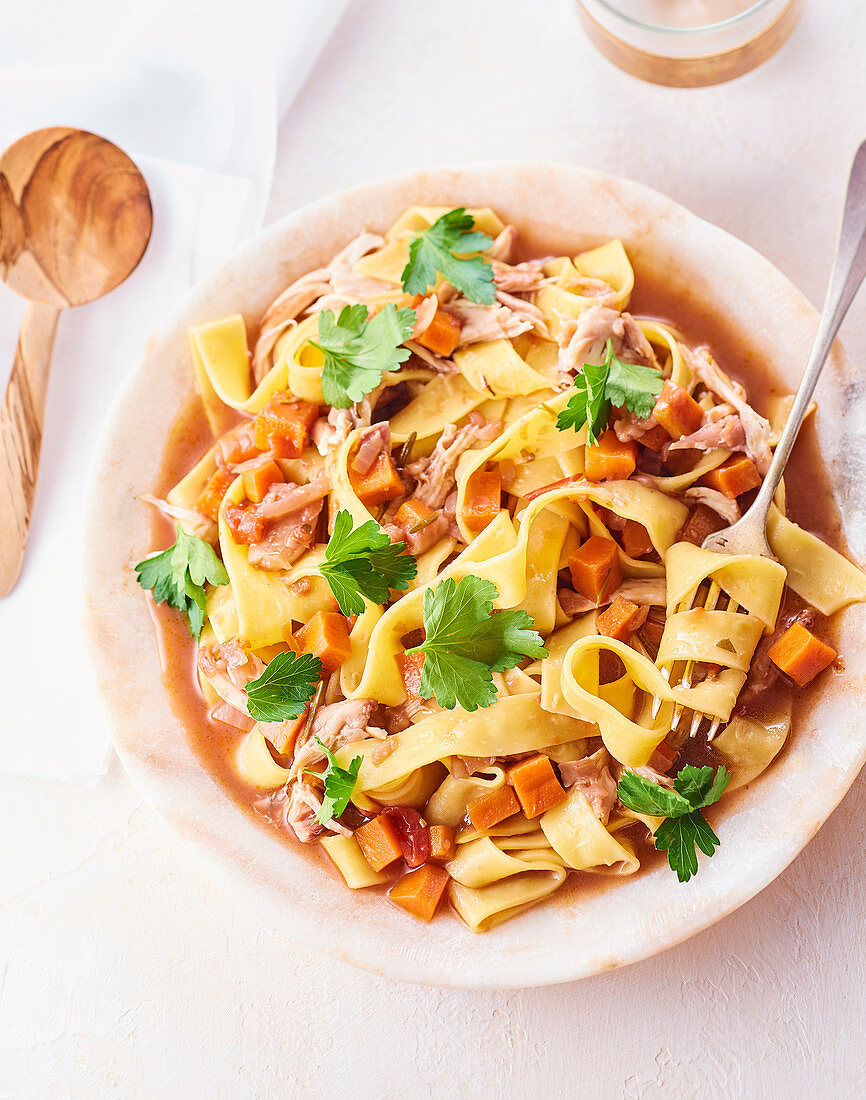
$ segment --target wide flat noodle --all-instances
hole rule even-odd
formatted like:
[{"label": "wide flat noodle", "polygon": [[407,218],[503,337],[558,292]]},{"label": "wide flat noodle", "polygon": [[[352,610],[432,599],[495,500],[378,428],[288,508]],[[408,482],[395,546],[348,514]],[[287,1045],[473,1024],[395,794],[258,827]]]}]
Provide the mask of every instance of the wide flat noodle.
[{"label": "wide flat noodle", "polygon": [[736,715],[713,742],[714,749],[731,774],[728,790],[732,791],[751,782],[766,770],[781,750],[790,732],[792,704],[789,697],[769,715],[763,715],[760,720],[741,715]]},{"label": "wide flat noodle", "polygon": [[538,751],[548,745],[560,744],[581,736],[581,730],[571,718],[546,713],[540,709],[538,696],[522,693],[500,698],[490,707],[469,713],[459,708],[429,716],[395,736],[397,747],[381,763],[375,764],[371,756],[379,742],[373,738],[351,744],[338,751],[337,756],[343,767],[357,754],[363,757],[355,790],[363,792],[395,782],[423,765],[452,756],[484,757]]},{"label": "wide flat noodle", "polygon": [[771,548],[787,571],[788,583],[799,596],[823,614],[830,615],[853,603],[866,601],[866,573],[818,538],[789,520],[773,505],[768,516],[767,533]]},{"label": "wide flat noodle", "polygon": [[595,814],[581,790],[574,786],[565,801],[545,812],[540,819],[540,825],[551,846],[569,868],[583,870],[599,867],[616,868],[621,874],[631,874],[639,869],[640,862],[631,846],[613,836]]},{"label": "wide flat noodle", "polygon": [[510,340],[501,339],[491,341],[475,343],[454,352],[453,361],[469,385],[478,393],[486,397],[512,397],[548,391],[552,394],[555,387],[554,378],[544,376],[527,364],[516,352]]},{"label": "wide flat noodle", "polygon": [[[588,722],[597,724],[605,746],[614,758],[629,766],[644,766],[670,730],[673,705],[679,696],[648,658],[622,642],[602,636],[587,636],[574,642],[565,655],[562,668],[562,694],[575,713]],[[598,682],[600,653],[607,650],[622,660],[626,675],[637,690],[624,694],[621,687],[615,692],[608,692],[606,697]],[[616,707],[617,697],[626,694],[630,703],[625,714]],[[661,702],[658,713],[652,718],[649,700],[656,696]]]}]

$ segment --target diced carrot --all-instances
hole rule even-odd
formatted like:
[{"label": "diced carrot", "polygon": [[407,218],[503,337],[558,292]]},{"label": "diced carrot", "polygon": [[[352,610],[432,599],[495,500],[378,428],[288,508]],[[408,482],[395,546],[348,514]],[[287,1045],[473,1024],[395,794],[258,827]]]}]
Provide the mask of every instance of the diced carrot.
[{"label": "diced carrot", "polygon": [[443,358],[450,358],[459,341],[462,326],[459,320],[451,314],[441,309],[437,309],[428,326],[422,333],[416,335],[415,339],[420,344]]},{"label": "diced carrot", "polygon": [[757,488],[761,483],[761,478],[754,463],[747,456],[738,454],[732,456],[720,466],[704,475],[702,479],[703,484],[718,491],[731,498],[735,498],[748,491]]},{"label": "diced carrot", "polygon": [[450,878],[449,873],[442,868],[428,863],[411,871],[400,879],[389,891],[389,899],[418,919],[429,922],[434,915]]},{"label": "diced carrot", "polygon": [[657,746],[649,760],[648,765],[656,771],[662,774],[667,774],[679,756],[679,751],[664,741]]},{"label": "diced carrot", "polygon": [[681,387],[669,380],[665,380],[652,414],[658,423],[672,438],[677,439],[695,432],[702,424],[704,415],[703,411],[696,401]]},{"label": "diced carrot", "polygon": [[499,469],[493,470],[477,470],[470,475],[467,484],[463,517],[466,527],[475,534],[485,529],[498,515],[501,509],[501,501],[502,483]]},{"label": "diced carrot", "polygon": [[496,789],[487,792],[470,801],[467,807],[469,817],[474,827],[480,832],[487,830],[521,810],[512,786],[504,785]]},{"label": "diced carrot", "polygon": [[568,563],[574,589],[597,605],[620,585],[622,581],[617,544],[611,539],[606,539],[599,536],[590,536],[571,556]]},{"label": "diced carrot", "polygon": [[282,471],[275,461],[270,461],[252,470],[245,471],[243,475],[244,489],[248,500],[257,503],[261,502],[266,494],[269,487],[273,484],[285,481]]},{"label": "diced carrot", "polygon": [[419,525],[424,525],[437,513],[423,502],[414,498],[410,498],[402,503],[394,517],[394,521],[406,534],[419,529]]},{"label": "diced carrot", "polygon": [[308,706],[297,719],[285,721],[280,728],[277,723],[269,723],[267,737],[276,752],[282,755],[290,753],[293,749],[298,735],[305,725],[309,711]]},{"label": "diced carrot", "polygon": [[598,615],[596,623],[596,630],[598,634],[622,641],[627,641],[635,629],[641,614],[640,606],[618,595],[611,605]]},{"label": "diced carrot", "polygon": [[585,477],[594,483],[602,480],[626,480],[636,469],[637,445],[635,441],[621,442],[612,429],[607,429],[595,445],[585,447]]},{"label": "diced carrot", "polygon": [[508,769],[508,779],[514,789],[524,814],[529,819],[534,818],[563,801],[567,796],[556,775],[549,758],[543,754],[538,754],[514,765]]},{"label": "diced carrot", "polygon": [[381,504],[401,496],[406,491],[389,453],[380,453],[369,473],[362,475],[350,468],[349,472],[350,480],[354,490],[360,501],[367,505]]},{"label": "diced carrot", "polygon": [[264,536],[267,521],[255,507],[248,505],[231,505],[226,508],[225,518],[234,540],[238,544],[250,545],[260,542]]},{"label": "diced carrot", "polygon": [[428,827],[430,846],[430,853],[429,858],[432,862],[445,863],[453,859],[456,852],[455,830],[447,825],[432,825]]},{"label": "diced carrot", "polygon": [[310,402],[281,395],[272,399],[256,416],[254,427],[255,444],[263,451],[269,451],[277,457],[289,459],[301,457],[306,445],[309,431],[318,414],[318,407]]},{"label": "diced carrot", "polygon": [[712,508],[700,502],[691,512],[678,537],[678,541],[691,543],[697,546],[701,546],[705,539],[710,535],[722,529],[724,522]]},{"label": "diced carrot", "polygon": [[373,870],[379,872],[403,856],[396,827],[392,819],[385,815],[380,815],[356,829],[353,834],[359,845],[365,858]]},{"label": "diced carrot", "polygon": [[406,693],[407,698],[418,701],[423,699],[420,693],[420,684],[425,656],[424,652],[410,653],[402,653],[397,656],[397,662]]},{"label": "diced carrot", "polygon": [[637,521],[629,519],[627,520],[621,533],[621,540],[622,548],[629,557],[639,558],[651,552],[655,549],[645,526]]},{"label": "diced carrot", "polygon": [[822,671],[836,659],[838,653],[799,623],[794,623],[788,629],[768,650],[768,658],[799,686],[802,687],[809,683]]},{"label": "diced carrot", "polygon": [[293,635],[301,653],[309,653],[318,658],[329,672],[335,672],[350,656],[351,648],[346,617],[337,612],[320,610],[302,627]]},{"label": "diced carrot", "polygon": [[231,439],[224,438],[219,441],[219,445],[224,461],[229,464],[236,464],[247,461],[261,454],[261,450],[256,445],[254,435],[254,424],[247,424]]},{"label": "diced carrot", "polygon": [[671,442],[671,438],[667,431],[659,424],[653,427],[641,435],[637,442],[655,453],[660,453],[666,444]]},{"label": "diced carrot", "polygon": [[208,481],[196,502],[196,510],[214,522],[218,520],[219,509],[227,491],[234,481],[235,475],[219,467]]}]

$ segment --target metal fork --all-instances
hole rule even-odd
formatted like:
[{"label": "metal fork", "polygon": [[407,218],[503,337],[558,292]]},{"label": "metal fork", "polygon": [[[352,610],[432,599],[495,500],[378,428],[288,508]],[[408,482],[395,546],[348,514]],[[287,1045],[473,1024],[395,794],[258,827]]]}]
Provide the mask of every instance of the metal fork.
[{"label": "metal fork", "polygon": [[[741,519],[703,540],[702,549],[724,554],[743,554],[774,557],[766,535],[768,512],[837,332],[866,274],[866,141],[856,153],[850,173],[840,234],[830,281],[819,326],[808,362],[767,473],[754,501]],[[716,609],[721,595],[728,600],[727,606],[718,609],[736,612],[740,607],[713,582],[698,591],[707,610]],[[679,685],[689,689],[694,673],[694,662],[683,663]],[[689,736],[697,733],[704,718],[712,717],[694,710]],[[674,709],[671,733],[679,727],[685,708],[679,704]],[[713,717],[707,736],[712,741],[722,722]],[[675,610],[684,611],[695,605],[686,601]],[[673,666],[661,670],[667,679],[671,679]],[[659,712],[660,700],[654,700],[653,717]]]}]

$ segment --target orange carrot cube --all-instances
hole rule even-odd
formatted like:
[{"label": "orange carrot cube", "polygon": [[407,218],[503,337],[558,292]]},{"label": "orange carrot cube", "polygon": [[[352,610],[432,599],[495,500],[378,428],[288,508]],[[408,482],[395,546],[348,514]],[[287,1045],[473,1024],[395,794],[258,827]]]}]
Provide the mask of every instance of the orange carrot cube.
[{"label": "orange carrot cube", "polygon": [[691,543],[697,546],[701,546],[705,539],[710,535],[722,529],[724,522],[713,509],[701,502],[693,509],[688,518],[678,537],[678,541]]},{"label": "orange carrot cube", "polygon": [[233,539],[237,544],[250,545],[260,542],[264,537],[267,521],[261,515],[255,507],[248,505],[231,505],[226,508],[225,518]]},{"label": "orange carrot cube", "polygon": [[196,510],[214,522],[218,520],[219,510],[226,493],[234,480],[235,476],[222,468],[218,468],[208,481],[196,502]]},{"label": "orange carrot cube", "polygon": [[425,656],[424,652],[410,653],[402,653],[397,656],[397,661],[407,698],[419,701],[423,699],[420,693],[420,684]]},{"label": "orange carrot cube", "polygon": [[261,502],[272,484],[284,481],[282,470],[273,460],[253,470],[244,471],[243,475],[244,489],[248,500],[257,503]]},{"label": "orange carrot cube", "polygon": [[463,516],[467,528],[474,533],[479,533],[498,516],[501,509],[501,498],[502,486],[500,469],[493,470],[476,470],[468,479]]},{"label": "orange carrot cube", "polygon": [[413,533],[419,530],[435,516],[437,512],[421,501],[411,498],[403,502],[395,514],[394,521],[405,533]]},{"label": "orange carrot cube", "polygon": [[703,422],[704,413],[696,401],[681,387],[667,379],[656,402],[652,415],[658,423],[672,438],[677,439],[696,432]]},{"label": "orange carrot cube", "polygon": [[597,633],[623,642],[627,641],[636,628],[641,614],[641,608],[631,601],[620,596],[615,599],[611,605],[598,615],[596,625]]},{"label": "orange carrot cube", "polygon": [[389,899],[418,919],[429,922],[434,915],[442,897],[450,877],[443,868],[427,863],[411,871],[400,879],[389,891]]},{"label": "orange carrot cube", "polygon": [[612,429],[607,429],[595,445],[585,447],[585,478],[596,483],[603,480],[626,480],[636,469],[637,444],[634,440],[625,442],[620,441]]},{"label": "orange carrot cube", "polygon": [[761,478],[754,463],[746,455],[733,455],[720,466],[704,475],[701,482],[708,487],[716,490],[733,499],[750,490],[758,487],[761,483]]},{"label": "orange carrot cube", "polygon": [[359,500],[366,505],[375,505],[385,503],[402,495],[405,489],[390,455],[382,452],[368,474],[359,474],[350,467],[349,472],[351,484]]},{"label": "orange carrot cube", "polygon": [[613,540],[591,535],[571,556],[568,563],[574,589],[597,605],[614,591],[622,582],[617,545]]},{"label": "orange carrot cube", "polygon": [[538,754],[514,765],[508,769],[508,778],[513,787],[525,816],[531,820],[563,801],[567,796],[557,777],[549,758],[543,754]]},{"label": "orange carrot cube", "polygon": [[403,856],[396,827],[392,819],[385,815],[380,815],[355,830],[354,836],[359,845],[366,860],[374,871],[380,872]]},{"label": "orange carrot cube", "polygon": [[639,558],[654,551],[654,547],[648,532],[644,525],[636,521],[628,519],[621,533],[621,543],[624,551],[629,557]]},{"label": "orange carrot cube", "polygon": [[438,308],[426,329],[415,337],[417,342],[434,353],[444,358],[450,358],[459,342],[462,325],[458,318],[444,310]]},{"label": "orange carrot cube", "polygon": [[347,660],[351,652],[347,620],[341,613],[330,611],[318,611],[309,621],[294,634],[294,640],[298,645],[300,653],[309,653],[318,658],[329,672],[334,672]]},{"label": "orange carrot cube", "polygon": [[666,444],[671,442],[671,438],[667,431],[659,424],[644,432],[637,442],[655,453],[660,453]]},{"label": "orange carrot cube", "polygon": [[455,829],[445,825],[430,825],[428,829],[430,848],[429,861],[440,863],[445,863],[454,858],[456,852]]},{"label": "orange carrot cube", "polygon": [[251,423],[246,425],[231,438],[222,438],[219,442],[219,447],[225,462],[232,465],[247,461],[261,454],[261,450],[255,445],[254,430],[254,425]]},{"label": "orange carrot cube", "polygon": [[805,686],[836,659],[837,652],[813,634],[800,623],[795,623],[768,649],[768,658],[800,687]]},{"label": "orange carrot cube", "polygon": [[269,451],[277,457],[289,459],[301,457],[306,445],[309,431],[318,415],[318,407],[312,403],[280,394],[272,400],[257,414],[254,425],[254,437],[256,445],[263,451]]},{"label": "orange carrot cube", "polygon": [[266,724],[265,736],[278,754],[284,755],[292,752],[297,737],[306,723],[310,707],[306,707],[298,718],[280,723],[275,722]]},{"label": "orange carrot cube", "polygon": [[487,830],[519,811],[520,807],[512,787],[505,785],[487,792],[470,801],[467,806],[467,810],[470,820],[475,828],[480,832]]}]

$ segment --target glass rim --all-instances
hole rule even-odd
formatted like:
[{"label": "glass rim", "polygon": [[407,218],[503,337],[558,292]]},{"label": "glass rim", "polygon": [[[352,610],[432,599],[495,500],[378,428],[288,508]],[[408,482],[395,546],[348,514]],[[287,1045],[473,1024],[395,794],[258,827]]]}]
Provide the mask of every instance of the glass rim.
[{"label": "glass rim", "polygon": [[[645,21],[627,14],[616,7],[608,0],[590,0],[590,4],[595,4],[607,10],[611,15],[625,23],[642,30],[670,35],[685,36],[713,32],[737,25],[778,0],[758,0],[745,10],[724,20],[688,27],[673,27]],[[587,0],[580,0],[583,6],[588,8]]]}]

